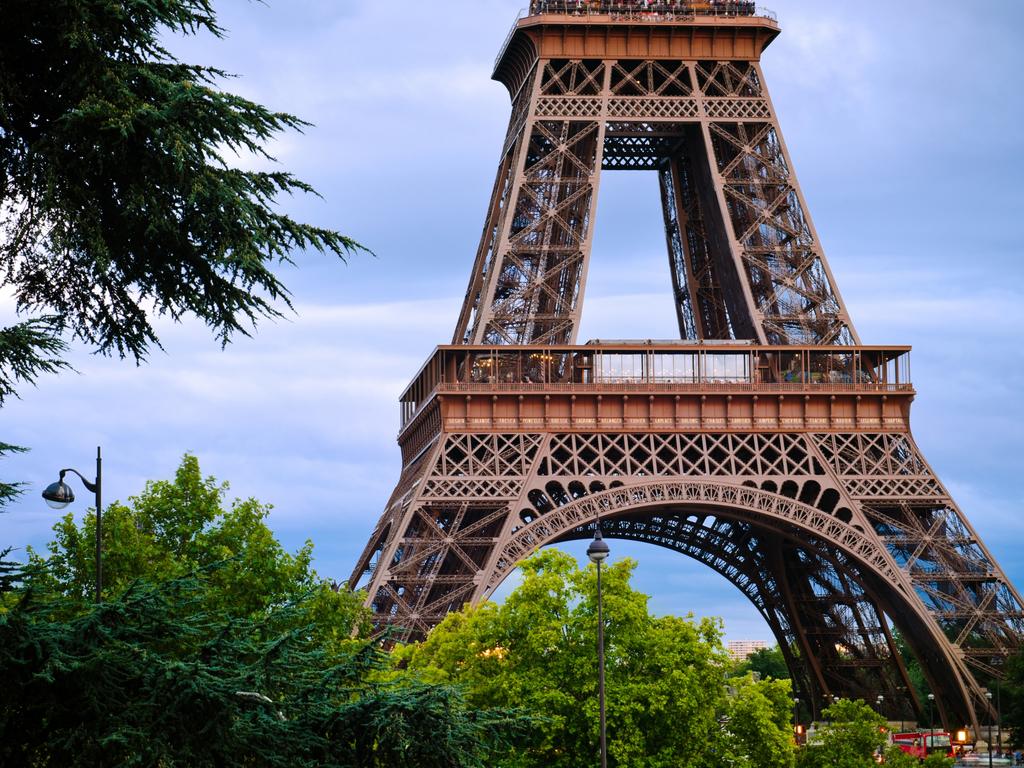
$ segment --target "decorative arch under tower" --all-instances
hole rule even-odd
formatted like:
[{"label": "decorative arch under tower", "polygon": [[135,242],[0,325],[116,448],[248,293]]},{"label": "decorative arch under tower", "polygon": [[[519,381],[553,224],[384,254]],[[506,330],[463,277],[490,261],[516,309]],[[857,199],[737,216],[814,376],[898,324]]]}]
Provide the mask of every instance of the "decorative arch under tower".
[{"label": "decorative arch under tower", "polygon": [[[833,277],[796,179],[760,65],[761,54],[780,32],[776,19],[747,2],[534,1],[501,50],[493,76],[508,88],[513,108],[483,231],[452,344],[438,347],[401,397],[401,477],[349,581],[367,592],[377,627],[402,640],[421,638],[449,612],[487,598],[521,559],[545,544],[591,537],[598,523],[607,536],[654,543],[704,562],[737,586],[770,625],[789,664],[798,692],[816,714],[830,695],[884,700],[890,719],[922,717],[893,628],[921,664],[946,726],[984,722],[991,714],[984,688],[1024,639],[1024,610],[1020,596],[921,454],[910,433],[910,347],[861,345]],[[680,340],[577,342],[600,177],[608,169],[658,172]]]}]

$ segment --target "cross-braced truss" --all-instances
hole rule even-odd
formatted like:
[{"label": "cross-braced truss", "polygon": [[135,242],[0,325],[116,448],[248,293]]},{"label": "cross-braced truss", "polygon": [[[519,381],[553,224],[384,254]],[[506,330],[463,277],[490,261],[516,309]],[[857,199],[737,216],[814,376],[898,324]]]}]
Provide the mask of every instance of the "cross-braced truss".
[{"label": "cross-braced truss", "polygon": [[[893,629],[919,660],[947,726],[991,717],[984,687],[1024,639],[1024,606],[1019,595],[920,454],[908,430],[912,391],[893,355],[859,344],[800,191],[757,60],[779,28],[765,17],[733,18],[555,13],[536,3],[504,48],[495,72],[512,93],[513,111],[453,347],[468,352],[434,357],[403,396],[402,476],[354,571],[351,586],[366,588],[377,627],[399,640],[421,638],[449,612],[487,597],[522,558],[546,544],[588,538],[599,524],[607,535],[667,547],[705,563],[728,579],[751,601],[774,632],[800,690],[816,713],[827,696],[884,697],[890,718],[921,716]],[[610,169],[658,172],[676,308],[682,339],[754,341],[759,348],[717,344],[652,344],[627,350],[596,343],[559,352],[551,349],[575,343],[589,261],[600,174]]]},{"label": "cross-braced truss", "polygon": [[539,59],[517,92],[507,143],[481,245],[454,341],[481,344],[562,344],[575,342],[592,241],[599,178],[602,170],[653,170],[659,173],[681,333],[693,339],[753,338],[765,344],[853,344],[857,338],[830,273],[793,172],[756,62],[661,59]]},{"label": "cross-braced truss", "polygon": [[[809,699],[819,703],[828,694],[855,696],[885,694],[895,718],[920,712],[889,626],[895,625],[923,661],[935,689],[943,691],[949,716],[973,716],[983,694],[969,670],[987,674],[1024,636],[1024,610],[1017,595],[905,433],[552,433],[546,434],[446,433],[417,469],[413,498],[394,501],[400,511],[379,530],[353,578],[368,584],[378,622],[401,627],[400,638],[420,637],[452,610],[489,595],[520,559],[546,543],[589,537],[598,519],[607,535],[666,546],[708,564],[734,583],[753,603],[775,633]],[[906,482],[918,484],[918,493],[906,493]]]}]

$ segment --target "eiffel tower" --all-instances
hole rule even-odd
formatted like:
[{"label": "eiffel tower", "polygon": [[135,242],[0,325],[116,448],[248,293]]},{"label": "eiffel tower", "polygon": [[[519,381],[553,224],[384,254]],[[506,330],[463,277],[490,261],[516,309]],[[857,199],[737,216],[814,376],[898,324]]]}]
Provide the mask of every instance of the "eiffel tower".
[{"label": "eiffel tower", "polygon": [[[591,538],[598,523],[607,537],[657,544],[704,562],[736,585],[770,626],[793,674],[795,690],[815,718],[831,696],[884,700],[884,715],[923,722],[926,705],[914,691],[902,653],[915,656],[935,696],[936,714],[948,728],[991,721],[986,689],[1024,637],[1022,599],[923,457],[910,432],[909,346],[862,346],[821,247],[767,91],[759,58],[781,30],[773,16],[748,2],[534,1],[503,45],[493,73],[511,94],[512,113],[466,296],[451,345],[437,347],[401,397],[401,477],[355,568],[350,585],[366,589],[377,627],[400,640],[420,639],[449,612],[486,599],[523,558],[547,544]],[[577,341],[601,172],[644,169],[658,173],[680,340]]]}]

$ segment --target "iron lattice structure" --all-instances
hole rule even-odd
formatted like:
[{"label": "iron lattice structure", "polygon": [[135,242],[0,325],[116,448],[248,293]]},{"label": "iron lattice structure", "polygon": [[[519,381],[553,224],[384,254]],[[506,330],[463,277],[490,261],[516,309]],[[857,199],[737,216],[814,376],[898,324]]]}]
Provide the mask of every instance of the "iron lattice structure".
[{"label": "iron lattice structure", "polygon": [[[590,538],[598,523],[606,535],[666,546],[707,564],[740,588],[770,626],[814,715],[829,695],[884,699],[891,718],[923,714],[908,676],[893,627],[923,667],[946,725],[983,722],[989,715],[985,687],[1024,638],[1024,603],[920,452],[910,432],[909,348],[860,346],[800,191],[758,61],[779,30],[776,21],[745,2],[641,4],[603,1],[586,3],[535,2],[503,47],[494,74],[511,93],[513,109],[480,245],[452,345],[439,347],[402,396],[402,476],[349,582],[366,590],[379,630],[391,626],[399,639],[421,638],[449,612],[487,598],[521,559],[545,544]],[[600,176],[603,170],[648,170],[658,172],[681,340],[672,342],[607,342],[576,345]]]}]

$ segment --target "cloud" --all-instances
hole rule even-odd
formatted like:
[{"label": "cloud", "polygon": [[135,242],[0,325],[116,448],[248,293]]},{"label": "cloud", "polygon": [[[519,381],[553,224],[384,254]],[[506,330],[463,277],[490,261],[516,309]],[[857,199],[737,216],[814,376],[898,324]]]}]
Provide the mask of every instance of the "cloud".
[{"label": "cloud", "polygon": [[[0,516],[6,541],[42,543],[53,520],[33,512],[38,487],[50,474],[44,467],[64,466],[75,457],[87,462],[95,443],[103,444],[110,469],[106,487],[109,500],[139,493],[143,479],[169,476],[182,452],[194,451],[207,471],[232,482],[236,493],[274,503],[281,529],[309,536],[320,522],[334,520],[369,528],[398,476],[398,397],[437,339],[450,332],[452,299],[337,306],[300,305],[293,322],[265,324],[257,339],[243,339],[221,352],[199,323],[158,323],[168,354],[157,353],[141,368],[78,351],[72,360],[81,375],[45,379],[4,410],[6,439],[34,447],[32,454],[14,458],[4,467],[6,477],[25,477],[36,486],[9,516]],[[39,425],[52,424],[74,425],[73,431],[52,433]],[[352,540],[343,553],[353,561],[362,544]],[[431,340],[419,347],[409,339],[418,335]],[[5,524],[16,515],[20,525],[8,531]]]},{"label": "cloud", "polygon": [[814,99],[813,103],[820,108],[857,112],[872,103],[873,91],[868,73],[878,59],[877,36],[858,14],[853,14],[841,6],[832,7],[816,4],[810,11],[806,6],[793,4],[782,16],[783,34],[765,55],[765,68],[769,78],[769,88],[799,91],[806,97],[815,92],[828,92],[828,100]]},{"label": "cloud", "polygon": [[[230,36],[180,41],[186,60],[213,63],[242,76],[224,87],[317,124],[273,143],[271,153],[326,196],[283,200],[283,207],[356,235],[381,257],[355,257],[345,269],[313,254],[297,258],[302,268],[282,275],[294,290],[299,314],[290,320],[262,323],[253,339],[240,339],[222,352],[199,324],[159,322],[166,349],[141,368],[78,350],[73,361],[82,374],[47,378],[3,410],[3,439],[30,446],[33,452],[0,463],[3,476],[33,482],[29,495],[0,520],[0,543],[46,542],[53,518],[36,496],[60,466],[88,467],[97,444],[105,448],[110,499],[137,493],[146,479],[169,477],[184,450],[195,451],[205,471],[232,482],[233,492],[275,504],[271,524],[291,548],[312,536],[322,573],[347,576],[398,477],[397,397],[435,345],[450,339],[485,211],[509,108],[505,89],[488,79],[491,63],[521,2],[497,0],[380,3],[373,0],[279,0],[218,4]],[[765,54],[765,75],[843,293],[866,343],[914,343],[915,433],[926,454],[1014,579],[1024,580],[1024,567],[1012,547],[1024,538],[1018,477],[1024,372],[1011,347],[1022,319],[1022,263],[1016,228],[1024,154],[1012,150],[1013,126],[1024,116],[1012,61],[1023,4],[1001,2],[996,13],[979,14],[962,2],[848,5],[775,0],[784,32]],[[654,175],[604,174],[581,338],[667,338],[677,333]],[[615,544],[616,553],[636,552],[637,582],[657,612],[725,614],[730,637],[767,637],[749,602],[704,567],[672,552]],[[974,47],[971,60],[943,60],[935,51],[967,41]],[[10,295],[0,290],[0,318],[14,317]]]}]

